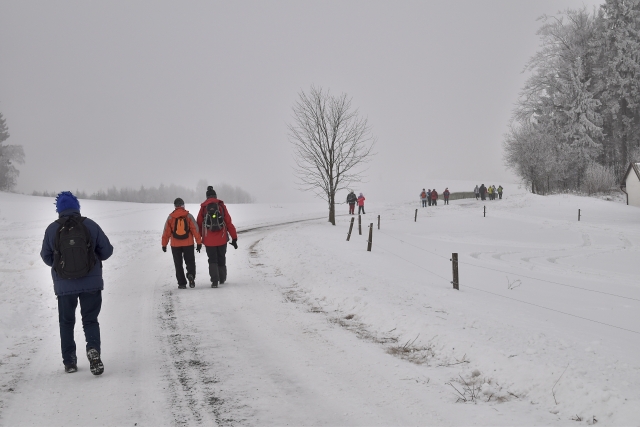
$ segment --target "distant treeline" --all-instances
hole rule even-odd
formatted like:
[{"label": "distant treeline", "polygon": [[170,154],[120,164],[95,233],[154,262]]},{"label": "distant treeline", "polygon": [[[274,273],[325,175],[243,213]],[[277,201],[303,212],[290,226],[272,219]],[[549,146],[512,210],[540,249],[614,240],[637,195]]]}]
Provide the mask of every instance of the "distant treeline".
[{"label": "distant treeline", "polygon": [[[123,187],[125,188],[118,189],[114,186],[106,190],[102,190],[89,194],[84,191],[77,190],[73,192],[79,199],[84,199],[148,203],[172,203],[176,198],[180,197],[187,203],[200,203],[206,199],[206,191],[207,185],[206,181],[200,180],[195,189],[189,189],[185,187],[171,184],[166,187],[163,183],[158,187],[146,187],[142,186],[138,189]],[[250,194],[237,186],[233,186],[223,183],[213,186],[217,194],[217,197],[227,203],[233,204],[250,203],[255,202]],[[31,195],[36,196],[54,197],[59,193],[56,191],[51,192],[47,191],[41,192],[35,191]]]}]

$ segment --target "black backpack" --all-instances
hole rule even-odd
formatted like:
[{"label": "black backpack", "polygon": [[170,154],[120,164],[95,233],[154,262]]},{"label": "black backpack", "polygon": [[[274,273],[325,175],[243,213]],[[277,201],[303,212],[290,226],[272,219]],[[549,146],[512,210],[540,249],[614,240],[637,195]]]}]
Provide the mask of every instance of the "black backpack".
[{"label": "black backpack", "polygon": [[221,231],[224,227],[224,211],[217,202],[212,202],[207,205],[205,209],[205,213],[203,223],[204,228],[210,231]]},{"label": "black backpack", "polygon": [[180,217],[175,220],[173,232],[173,238],[181,240],[189,238],[189,231],[190,231],[188,219],[187,217]]},{"label": "black backpack", "polygon": [[86,276],[93,268],[96,261],[90,233],[86,226],[83,223],[86,218],[78,216],[68,216],[70,217],[61,218],[56,221],[60,226],[56,234],[54,246],[54,262],[53,267],[59,277],[63,279],[76,279]]}]

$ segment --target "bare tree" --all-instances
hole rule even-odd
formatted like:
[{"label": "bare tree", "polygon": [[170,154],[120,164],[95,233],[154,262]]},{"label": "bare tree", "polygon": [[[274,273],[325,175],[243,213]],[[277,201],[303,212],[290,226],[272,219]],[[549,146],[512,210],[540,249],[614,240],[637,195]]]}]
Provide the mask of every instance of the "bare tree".
[{"label": "bare tree", "polygon": [[361,182],[363,175],[362,165],[372,158],[375,141],[371,134],[371,129],[366,118],[359,117],[357,110],[351,110],[351,99],[345,94],[335,97],[327,91],[312,86],[309,93],[301,92],[298,100],[293,108],[294,123],[289,126],[289,138],[294,147],[296,166],[296,174],[303,190],[312,191],[319,197],[327,201],[329,206],[329,221],[335,226],[335,198],[338,191],[349,188],[352,183]]}]

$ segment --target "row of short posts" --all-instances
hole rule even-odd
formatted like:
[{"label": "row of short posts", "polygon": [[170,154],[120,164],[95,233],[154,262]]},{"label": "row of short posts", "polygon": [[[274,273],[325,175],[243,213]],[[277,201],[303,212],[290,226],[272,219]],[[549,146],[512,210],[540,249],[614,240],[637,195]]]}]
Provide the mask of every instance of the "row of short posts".
[{"label": "row of short posts", "polygon": [[[452,257],[450,260],[452,263],[452,273],[453,279],[452,284],[454,289],[459,290],[458,256],[458,253],[452,253]],[[372,245],[373,227],[373,223],[370,223],[369,230],[369,234],[367,244],[367,251],[371,251]],[[354,222],[354,218],[352,216],[348,233],[347,240],[349,242],[352,231]],[[359,234],[362,235],[361,219],[361,215],[358,215],[358,222]],[[380,229],[380,215],[378,215],[377,220],[377,228]],[[414,222],[417,222],[417,217],[418,209],[415,210]],[[486,217],[486,206],[483,206],[483,217]],[[581,218],[581,211],[579,208],[578,213],[578,222]]]},{"label": "row of short posts", "polygon": [[[347,237],[347,241],[350,241],[350,239],[353,229],[354,221],[355,217],[352,217],[350,223],[349,231]],[[362,223],[361,216],[362,215],[358,214],[358,229],[359,235],[362,235]],[[380,227],[380,216],[378,216],[378,230]],[[373,225],[372,223],[371,226]]]},{"label": "row of short posts", "polygon": [[[458,253],[452,253],[452,257],[450,260],[452,263],[452,271],[453,279],[452,284],[454,289],[459,290],[458,258]],[[367,251],[371,251],[372,247],[373,227],[374,223],[370,223],[369,228],[369,234],[367,242]],[[352,216],[350,223],[348,234],[346,240],[349,241],[352,233],[355,218]],[[359,213],[358,218],[359,235],[363,234],[362,233],[361,224],[361,216]],[[377,228],[380,229],[380,215],[378,215],[377,220]],[[417,208],[416,211],[416,215],[414,221],[417,221]]]},{"label": "row of short posts", "polygon": [[[368,238],[367,251],[371,251],[372,246],[373,224],[374,223],[370,223],[369,228],[369,234]],[[355,218],[352,216],[350,223],[348,234],[346,240],[349,241],[352,233]],[[361,216],[359,213],[358,218],[358,227],[359,235],[362,235],[362,223]],[[378,215],[377,220],[377,228],[380,229],[380,215]]]}]

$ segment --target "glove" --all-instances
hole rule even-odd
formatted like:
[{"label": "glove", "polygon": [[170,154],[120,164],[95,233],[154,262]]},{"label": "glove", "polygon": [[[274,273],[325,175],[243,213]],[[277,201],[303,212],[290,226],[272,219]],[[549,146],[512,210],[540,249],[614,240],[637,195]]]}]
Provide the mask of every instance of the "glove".
[{"label": "glove", "polygon": [[162,246],[162,248],[163,252],[167,252],[167,247],[166,246]]},{"label": "glove", "polygon": [[238,239],[233,239],[231,243],[232,246],[236,249],[238,249],[237,240]]},{"label": "glove", "polygon": [[200,253],[202,248],[202,244],[197,244],[196,249],[197,252]]}]

